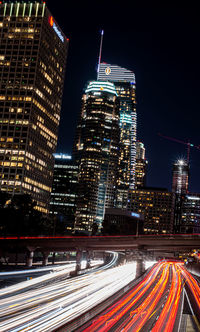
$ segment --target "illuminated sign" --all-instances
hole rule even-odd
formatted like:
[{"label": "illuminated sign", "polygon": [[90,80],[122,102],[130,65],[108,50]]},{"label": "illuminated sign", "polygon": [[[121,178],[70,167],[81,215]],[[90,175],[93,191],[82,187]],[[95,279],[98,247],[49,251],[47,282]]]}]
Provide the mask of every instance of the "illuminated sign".
[{"label": "illuminated sign", "polygon": [[187,199],[192,200],[200,200],[200,197],[191,196],[187,196],[186,195]]},{"label": "illuminated sign", "polygon": [[132,212],[131,211],[131,216],[138,218],[140,218],[140,214]]},{"label": "illuminated sign", "polygon": [[111,71],[110,67],[106,67],[105,72],[106,75],[108,75],[112,72]]},{"label": "illuminated sign", "polygon": [[70,160],[73,158],[71,156],[63,153],[54,153],[56,154],[52,154],[54,155],[55,159],[66,159]]},{"label": "illuminated sign", "polygon": [[51,15],[49,18],[49,23],[52,28],[53,28],[57,35],[60,39],[63,43],[64,42],[64,38],[61,32],[55,23],[53,18]]}]

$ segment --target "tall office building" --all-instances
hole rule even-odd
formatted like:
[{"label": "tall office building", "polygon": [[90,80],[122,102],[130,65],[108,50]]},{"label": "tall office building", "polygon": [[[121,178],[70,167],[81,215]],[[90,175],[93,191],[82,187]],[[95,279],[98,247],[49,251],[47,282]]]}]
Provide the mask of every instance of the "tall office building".
[{"label": "tall office building", "polygon": [[78,180],[78,165],[75,165],[72,159],[69,155],[61,153],[54,154],[55,160],[54,169],[54,173],[52,189],[50,205],[50,212],[58,223],[59,222],[64,223],[66,232],[71,232],[74,228],[75,217],[76,205],[77,192]]},{"label": "tall office building", "polygon": [[118,95],[119,101],[120,123],[120,152],[118,170],[116,197],[115,206],[118,208],[127,208],[128,192],[129,188],[135,188],[135,177],[136,155],[136,102],[135,91],[136,87],[135,74],[131,71],[116,65],[101,63],[99,67],[98,80],[105,81],[109,81],[114,83]]},{"label": "tall office building", "polygon": [[77,128],[73,153],[74,158],[79,165],[79,179],[77,203],[75,226],[75,230],[80,231],[91,231],[95,221],[101,229],[105,208],[114,207],[114,196],[116,188],[116,173],[118,164],[119,142],[119,108],[116,90],[114,84],[108,82],[94,81],[89,83],[82,98],[82,107],[79,122]]},{"label": "tall office building", "polygon": [[136,144],[136,159],[135,178],[135,188],[144,188],[146,184],[146,175],[147,165],[148,163],[146,159],[145,158],[145,151],[144,144],[141,142],[137,141]]},{"label": "tall office building", "polygon": [[0,144],[0,190],[12,193],[26,193],[31,194],[33,199],[37,202],[37,209],[43,212],[48,212],[53,173],[54,158],[52,154],[56,149],[62,97],[68,41],[46,6],[45,2],[19,2],[0,3],[0,129],[1,133]]},{"label": "tall office building", "polygon": [[188,188],[189,170],[189,166],[187,161],[183,160],[178,160],[178,161],[174,163],[173,168],[172,188],[172,192],[178,194],[185,194],[188,192]]}]

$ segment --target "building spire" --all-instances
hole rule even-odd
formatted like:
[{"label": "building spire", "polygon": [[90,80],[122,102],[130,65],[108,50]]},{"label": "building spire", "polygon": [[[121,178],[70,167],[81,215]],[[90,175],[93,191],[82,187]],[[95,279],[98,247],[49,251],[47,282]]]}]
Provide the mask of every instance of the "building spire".
[{"label": "building spire", "polygon": [[103,40],[104,30],[101,30],[101,39],[100,43],[99,56],[98,60],[97,73],[97,78],[98,80],[98,75],[100,67],[101,60],[102,46]]}]

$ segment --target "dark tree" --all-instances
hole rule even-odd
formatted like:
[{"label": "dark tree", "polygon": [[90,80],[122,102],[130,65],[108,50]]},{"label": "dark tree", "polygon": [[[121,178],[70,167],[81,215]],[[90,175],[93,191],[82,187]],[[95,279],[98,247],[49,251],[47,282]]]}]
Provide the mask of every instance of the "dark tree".
[{"label": "dark tree", "polygon": [[[32,199],[30,195],[24,194],[19,194],[14,196],[8,201],[5,200],[8,199],[2,196],[2,201],[0,208],[0,227],[1,235],[6,236],[12,235],[19,236],[28,236],[49,235],[53,235],[53,223],[52,219],[48,216],[44,215],[40,212],[35,209],[36,203]],[[7,202],[7,204],[4,203]]]}]

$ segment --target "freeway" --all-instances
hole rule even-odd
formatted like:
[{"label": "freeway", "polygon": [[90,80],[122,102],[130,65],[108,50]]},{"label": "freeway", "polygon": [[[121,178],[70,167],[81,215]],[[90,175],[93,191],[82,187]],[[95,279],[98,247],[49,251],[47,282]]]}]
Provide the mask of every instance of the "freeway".
[{"label": "freeway", "polygon": [[[125,295],[92,320],[80,328],[75,331],[80,332],[102,332],[107,331],[118,332],[122,331],[124,332],[141,331],[162,332],[179,331],[181,321],[181,317],[183,308],[184,290],[185,283],[187,283],[195,302],[196,311],[200,312],[200,288],[197,282],[188,272],[184,267],[182,262],[161,262],[155,265],[143,279]],[[198,320],[194,314],[194,315],[197,328],[199,327]]]},{"label": "freeway", "polygon": [[[129,263],[121,266],[113,267],[117,259],[117,253],[114,253],[112,261],[104,267],[99,268],[90,273],[70,279],[63,278],[63,275],[50,279],[50,282],[36,282],[39,278],[29,281],[29,286],[23,287],[19,285],[8,287],[0,291],[0,331],[6,331],[15,332],[19,331],[46,332],[54,331],[65,325],[65,331],[72,331],[71,326],[68,330],[68,325],[72,326],[72,322],[78,322],[80,326],[80,318],[88,312],[92,312],[99,303],[106,303],[115,298],[115,294],[129,284],[129,291],[109,305],[101,313],[81,327],[77,327],[74,331],[81,332],[94,332],[98,331],[125,332],[137,331],[166,332],[179,331],[183,307],[184,295],[186,291],[196,327],[199,328],[200,312],[200,289],[199,284],[184,267],[183,263],[172,261],[162,261],[157,263],[137,281],[134,283],[136,263]],[[54,273],[61,273],[61,270]]]},{"label": "freeway", "polygon": [[[135,278],[133,271],[135,268],[135,264],[128,264],[110,269],[115,263],[119,255],[114,252],[112,261],[104,267],[98,268],[95,272],[69,279],[61,279],[57,278],[56,282],[45,285],[36,283],[34,288],[28,287],[24,288],[19,284],[17,289],[13,286],[0,290],[0,331],[16,331],[53,331],[58,327],[77,317],[100,302],[108,298]],[[32,282],[36,282],[36,277]]]}]

